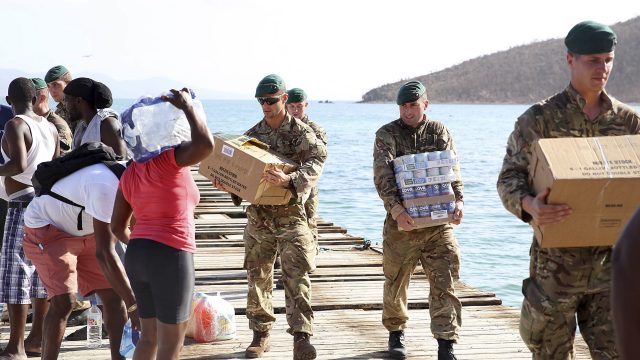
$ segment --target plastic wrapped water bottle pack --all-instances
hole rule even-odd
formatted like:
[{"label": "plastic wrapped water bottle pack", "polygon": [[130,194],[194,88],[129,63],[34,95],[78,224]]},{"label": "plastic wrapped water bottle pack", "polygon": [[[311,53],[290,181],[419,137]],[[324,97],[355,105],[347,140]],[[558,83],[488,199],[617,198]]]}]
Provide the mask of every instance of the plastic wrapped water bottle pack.
[{"label": "plastic wrapped water bottle pack", "polygon": [[[143,97],[122,113],[123,135],[134,161],[139,162],[144,162],[158,155],[165,150],[180,144],[181,142],[190,140],[190,126],[183,111],[177,108],[167,101],[163,101],[160,97]],[[193,91],[190,91],[194,109],[205,122],[206,118],[202,104]],[[170,94],[166,95],[170,97],[174,95]]]}]

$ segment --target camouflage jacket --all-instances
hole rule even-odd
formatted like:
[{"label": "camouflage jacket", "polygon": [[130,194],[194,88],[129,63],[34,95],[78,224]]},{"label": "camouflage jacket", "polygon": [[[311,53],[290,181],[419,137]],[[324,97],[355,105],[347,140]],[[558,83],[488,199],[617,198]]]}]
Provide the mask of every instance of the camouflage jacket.
[{"label": "camouflage jacket", "polygon": [[[301,203],[307,200],[311,190],[315,185],[323,169],[324,162],[326,158],[326,147],[321,141],[317,141],[314,131],[300,120],[293,117],[287,113],[283,122],[279,128],[273,130],[263,119],[244,134],[253,137],[270,146],[271,150],[299,165],[295,172],[290,173],[291,179],[289,188],[292,192],[296,202]],[[239,204],[237,196],[233,203]]]},{"label": "camouflage jacket", "polygon": [[55,110],[55,114],[59,116],[65,120],[65,121],[69,122],[69,118],[68,113],[65,106],[64,107],[64,103],[60,102],[61,103],[58,103]]},{"label": "camouflage jacket", "polygon": [[503,166],[497,181],[497,189],[505,208],[523,221],[527,222],[531,221],[531,216],[522,209],[521,200],[527,195],[535,196],[530,182],[528,166],[532,155],[532,145],[539,138],[612,136],[635,134],[640,134],[640,123],[638,113],[630,107],[618,101],[603,91],[602,98],[604,104],[601,114],[591,121],[582,110],[586,103],[584,99],[570,84],[565,90],[532,106],[517,119],[514,130],[509,137],[503,162]]},{"label": "camouflage jacket", "polygon": [[71,150],[72,142],[72,134],[70,129],[66,121],[51,110],[45,118],[50,122],[56,127],[59,137],[59,141],[60,145],[61,155],[66,153]]},{"label": "camouflage jacket", "polygon": [[301,119],[300,120],[312,128],[312,129],[316,135],[317,139],[323,142],[325,146],[328,144],[326,133],[323,128],[318,125],[318,124],[314,122],[309,119],[308,115],[306,115]]},{"label": "camouflage jacket", "polygon": [[[398,157],[411,154],[445,150],[451,150],[456,151],[453,139],[448,128],[443,124],[437,121],[430,120],[426,119],[416,128],[409,127],[400,118],[383,126],[376,132],[376,136],[373,153],[373,166],[375,187],[387,211],[394,219],[404,211],[396,183],[393,168],[393,160]],[[457,201],[463,201],[463,184],[460,177],[459,166],[455,166],[454,170],[457,180],[451,183]]]}]

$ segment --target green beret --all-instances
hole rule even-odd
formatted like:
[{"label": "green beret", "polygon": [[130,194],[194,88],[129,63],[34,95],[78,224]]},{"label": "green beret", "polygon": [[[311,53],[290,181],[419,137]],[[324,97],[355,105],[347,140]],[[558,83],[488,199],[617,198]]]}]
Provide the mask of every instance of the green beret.
[{"label": "green beret", "polygon": [[38,90],[47,88],[47,84],[46,83],[43,79],[39,78],[32,78],[31,80],[33,83],[37,91]]},{"label": "green beret", "polygon": [[397,95],[397,99],[396,101],[398,105],[401,105],[408,102],[414,102],[418,100],[422,95],[426,93],[426,89],[423,84],[418,81],[409,81],[403,85],[399,90]]},{"label": "green beret", "polygon": [[69,72],[66,67],[65,67],[61,65],[57,65],[59,66],[55,66],[49,70],[46,74],[44,79],[46,83],[49,83],[54,81],[58,79]]},{"label": "green beret", "polygon": [[292,103],[298,103],[303,102],[307,99],[307,95],[303,89],[297,88],[293,88],[287,92],[288,96],[287,104]]},{"label": "green beret", "polygon": [[270,74],[263,78],[259,83],[256,89],[255,97],[262,97],[269,94],[273,94],[282,91],[287,90],[283,79],[279,76],[275,74]]},{"label": "green beret", "polygon": [[609,26],[592,21],[583,21],[574,26],[567,35],[564,42],[569,52],[576,54],[580,54],[585,55],[612,52],[617,42],[617,36]]}]

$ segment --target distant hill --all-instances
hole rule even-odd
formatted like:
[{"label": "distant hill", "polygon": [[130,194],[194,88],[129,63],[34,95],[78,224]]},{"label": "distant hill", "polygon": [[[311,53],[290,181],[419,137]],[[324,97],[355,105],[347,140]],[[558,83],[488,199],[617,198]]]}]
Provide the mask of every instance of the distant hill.
[{"label": "distant hill", "polygon": [[[566,50],[562,39],[554,39],[516,47],[503,51],[475,58],[443,70],[429,74],[384,85],[369,91],[362,96],[362,102],[395,102],[397,91],[404,82],[411,80],[419,80],[426,85],[430,101],[442,103],[514,103],[529,104],[548,97],[561,90],[569,83],[569,72],[565,58]],[[640,16],[627,21],[615,24],[611,27],[618,34],[618,44],[613,72],[607,86],[607,91],[621,101],[640,103],[640,66],[638,62],[640,58]]]}]

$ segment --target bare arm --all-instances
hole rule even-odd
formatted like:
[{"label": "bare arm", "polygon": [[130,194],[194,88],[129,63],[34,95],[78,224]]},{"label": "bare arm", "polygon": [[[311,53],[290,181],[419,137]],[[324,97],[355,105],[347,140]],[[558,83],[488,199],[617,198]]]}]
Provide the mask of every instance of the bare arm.
[{"label": "bare arm", "polygon": [[6,123],[4,136],[3,136],[6,154],[11,159],[4,164],[0,166],[0,176],[13,176],[24,172],[27,166],[27,147],[25,142],[25,138],[28,133],[30,138],[30,132],[28,132],[28,127],[22,119],[14,118]]},{"label": "bare arm", "polygon": [[120,189],[119,188],[116,194],[110,227],[113,234],[118,239],[128,245],[130,239],[129,237],[130,233],[128,225],[132,216],[132,209],[130,205],[126,200]]},{"label": "bare arm", "polygon": [[615,323],[618,345],[621,357],[625,359],[640,359],[640,347],[637,342],[640,337],[640,284],[636,278],[640,271],[640,241],[640,210],[638,210],[629,222],[621,237],[614,248],[613,257],[613,275],[612,306]]},{"label": "bare arm", "polygon": [[[115,245],[118,240],[111,231],[109,224],[95,219],[93,221],[96,243],[96,256],[100,266],[105,276],[115,291],[124,301],[127,309],[136,303],[135,297],[131,288],[127,277],[115,250]],[[135,310],[128,314],[132,321],[134,328],[139,329],[139,319]]]},{"label": "bare arm", "polygon": [[181,90],[170,89],[174,97],[163,96],[162,100],[170,102],[174,106],[182,110],[185,114],[191,130],[191,141],[182,143],[175,151],[175,156],[176,162],[179,166],[184,167],[194,165],[198,163],[209,155],[213,150],[213,139],[208,129],[206,124],[195,111],[192,105],[191,95],[186,87]]},{"label": "bare arm", "polygon": [[127,154],[126,144],[120,135],[121,130],[119,125],[118,120],[112,117],[107,117],[101,122],[100,127],[101,139],[104,144],[113,148],[114,152],[119,156],[125,158]]}]

